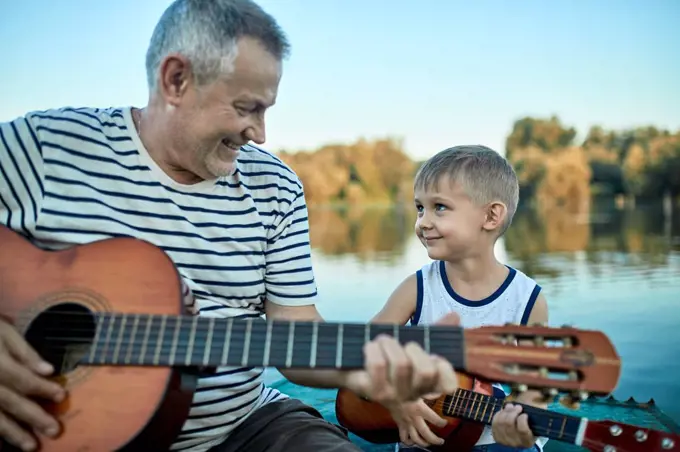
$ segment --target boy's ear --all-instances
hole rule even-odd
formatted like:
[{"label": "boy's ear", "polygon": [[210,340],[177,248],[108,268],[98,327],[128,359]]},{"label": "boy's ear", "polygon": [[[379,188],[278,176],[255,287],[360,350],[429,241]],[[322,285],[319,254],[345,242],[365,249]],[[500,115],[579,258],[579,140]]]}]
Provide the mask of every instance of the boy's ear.
[{"label": "boy's ear", "polygon": [[483,228],[488,231],[492,231],[501,228],[504,222],[507,215],[507,206],[503,203],[499,201],[492,201],[487,207],[486,212],[486,216]]}]

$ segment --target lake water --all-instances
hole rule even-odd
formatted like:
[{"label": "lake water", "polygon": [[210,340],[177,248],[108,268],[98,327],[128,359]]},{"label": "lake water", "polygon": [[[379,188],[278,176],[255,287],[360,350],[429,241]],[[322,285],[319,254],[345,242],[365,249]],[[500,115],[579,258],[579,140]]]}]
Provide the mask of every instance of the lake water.
[{"label": "lake water", "polygon": [[[523,271],[538,281],[549,304],[551,326],[570,324],[580,328],[602,330],[611,338],[623,360],[622,375],[614,396],[622,400],[632,396],[640,402],[653,397],[664,411],[680,423],[680,210],[670,212],[659,205],[639,207],[634,210],[616,210],[611,201],[604,200],[593,206],[591,214],[576,217],[559,212],[541,215],[526,211],[519,211],[507,235],[497,243],[496,253],[499,260]],[[344,210],[313,208],[309,212],[314,264],[322,301],[319,309],[325,318],[332,321],[366,321],[376,313],[399,282],[430,260],[413,233],[415,212],[373,208]]]}]

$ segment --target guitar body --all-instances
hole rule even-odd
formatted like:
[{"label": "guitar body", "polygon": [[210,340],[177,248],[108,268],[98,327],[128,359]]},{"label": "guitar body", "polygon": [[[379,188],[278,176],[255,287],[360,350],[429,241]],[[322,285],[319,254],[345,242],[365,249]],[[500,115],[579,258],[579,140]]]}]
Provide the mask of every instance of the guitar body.
[{"label": "guitar body", "polygon": [[[342,389],[338,391],[336,402],[336,416],[340,424],[356,435],[370,442],[379,444],[396,443],[400,441],[398,428],[389,411],[383,406],[377,403],[368,401],[347,390]],[[485,427],[483,423],[470,422],[457,418],[444,415],[443,410],[444,395],[428,404],[434,411],[448,421],[446,426],[441,428],[429,425],[433,432],[445,441],[443,445],[428,447],[432,452],[467,452],[472,449],[479,439]],[[487,395],[493,395],[491,384],[481,382],[463,373],[457,373],[459,389],[464,389]]]},{"label": "guitar body", "polygon": [[39,436],[40,450],[48,452],[56,451],[90,452],[124,450],[168,450],[186,419],[191,403],[197,377],[195,373],[166,367],[114,366],[84,366],[69,368],[70,358],[57,350],[54,344],[64,344],[69,336],[94,335],[94,324],[91,332],[49,324],[49,310],[80,310],[86,312],[109,312],[180,315],[184,313],[179,275],[170,259],[159,249],[148,243],[130,238],[117,238],[74,247],[68,250],[52,252],[42,251],[17,234],[4,227],[0,227],[0,314],[13,324],[40,354],[59,370],[55,377],[67,390],[67,397],[61,404],[42,403],[46,410],[56,416],[62,426],[61,436],[55,439]]}]

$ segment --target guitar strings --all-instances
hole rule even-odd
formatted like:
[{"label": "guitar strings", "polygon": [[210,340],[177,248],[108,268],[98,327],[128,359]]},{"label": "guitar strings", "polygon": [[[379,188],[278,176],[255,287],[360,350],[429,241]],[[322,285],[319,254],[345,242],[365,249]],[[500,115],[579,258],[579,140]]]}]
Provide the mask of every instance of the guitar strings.
[{"label": "guitar strings", "polygon": [[[432,404],[432,408],[441,412],[446,417],[463,418],[472,417],[473,421],[490,425],[492,418],[487,414],[488,410],[485,410],[479,420],[476,415],[471,414],[475,403],[479,403],[480,396],[487,399],[479,405],[491,406],[493,410],[499,410],[507,402],[485,394],[478,393],[468,390],[458,390],[465,391],[465,395],[452,395],[452,401],[447,402],[444,398],[439,398]],[[534,425],[531,429],[534,435],[548,437],[553,433],[553,440],[565,440],[574,444],[578,435],[570,433],[560,434],[558,430],[544,427],[540,425]],[[548,416],[553,419],[567,418],[580,421],[578,417],[567,415],[546,410],[537,411],[532,406],[523,406],[523,410],[526,410],[527,414],[539,414],[542,416]],[[594,440],[589,440],[588,444],[605,446],[606,443]],[[458,403],[473,402],[464,406]],[[587,438],[583,438],[583,443],[585,446]],[[481,408],[479,407],[475,410],[479,412]],[[559,433],[559,438],[554,437]],[[453,408],[450,407],[455,404]]]},{"label": "guitar strings", "polygon": [[[93,336],[97,328],[106,329],[109,325],[95,325],[95,319],[117,319],[138,317],[148,321],[166,316],[181,324],[170,325],[163,330],[167,331],[178,329],[181,333],[186,333],[187,325],[191,325],[191,334],[208,333],[217,322],[231,321],[235,323],[244,324],[251,322],[258,329],[267,324],[265,319],[259,318],[248,319],[238,318],[220,318],[202,317],[200,321],[193,324],[186,324],[195,316],[171,314],[150,314],[128,313],[94,312],[77,312],[61,310],[49,310],[46,315],[62,314],[67,318],[88,319],[89,328],[65,327],[48,328],[51,333],[67,332],[72,333],[83,332]],[[122,351],[121,356],[129,354],[129,348],[141,346],[159,341],[158,335],[163,328],[153,325],[148,329],[148,335],[146,326],[137,329],[133,338],[129,337],[131,333],[120,334],[121,325],[117,324],[112,327],[118,331],[106,340],[106,334],[100,334],[95,343],[94,337],[54,336],[44,337],[53,343],[46,344],[47,349],[53,351],[61,351],[78,344],[109,348],[115,347]],[[452,403],[468,402],[477,403],[480,397],[469,391],[467,395],[461,396],[451,396],[455,399],[449,402],[439,399],[431,405],[434,409],[439,409],[446,417],[463,417],[470,407],[455,406],[451,412]],[[458,326],[448,325],[441,329],[437,330],[437,342],[447,338],[441,336],[452,336],[447,342],[449,347],[459,347],[463,341],[460,334],[463,328]],[[175,344],[168,342],[162,343],[160,347],[149,347],[160,350],[159,355],[165,357],[164,350],[168,347],[176,349],[190,344],[191,340],[177,340]],[[352,337],[343,337],[343,346],[362,346],[365,342],[364,338]],[[333,332],[332,337],[319,331],[317,342],[337,344],[337,332]],[[549,436],[551,429],[537,425],[531,429],[539,436]],[[252,330],[250,342],[266,339],[266,332]],[[230,349],[232,344],[238,350],[249,341],[241,340],[237,336],[230,338]],[[583,445],[598,446],[605,446],[605,442],[583,438]],[[487,407],[500,408],[505,402],[500,400],[483,402]],[[289,323],[302,324],[311,324],[311,321],[300,321],[274,320],[274,323],[283,324]],[[393,327],[377,324],[369,324],[380,326],[379,334],[388,334],[392,332],[387,329]],[[577,435],[570,434],[560,435],[560,439],[566,439],[573,443]],[[155,339],[137,340],[136,336],[140,335],[141,330],[143,335],[150,336],[156,334]],[[206,344],[194,341],[194,349],[197,345],[205,351]],[[558,418],[567,415],[556,414],[546,414]],[[344,323],[344,325],[365,325],[353,323]],[[215,319],[213,323],[208,323],[206,319]],[[445,413],[444,409],[449,410],[451,414]],[[332,325],[337,325],[337,323],[326,323]],[[319,322],[320,326],[326,322]],[[197,352],[193,349],[192,354]],[[545,416],[545,412],[540,413]]]}]

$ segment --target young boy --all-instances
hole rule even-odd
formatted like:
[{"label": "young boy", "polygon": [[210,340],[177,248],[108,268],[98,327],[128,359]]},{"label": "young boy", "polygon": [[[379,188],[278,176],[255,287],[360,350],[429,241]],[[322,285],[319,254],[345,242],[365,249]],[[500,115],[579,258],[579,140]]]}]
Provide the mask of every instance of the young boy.
[{"label": "young boy", "polygon": [[[508,161],[496,152],[483,146],[457,146],[440,152],[425,163],[417,173],[414,184],[415,204],[418,214],[414,230],[433,261],[405,279],[394,291],[383,308],[373,319],[373,323],[393,323],[418,325],[431,324],[450,312],[457,312],[463,327],[507,324],[548,324],[547,304],[538,284],[520,271],[502,264],[495,259],[494,244],[510,225],[517,208],[519,193],[517,176]],[[494,416],[491,428],[487,427],[472,452],[540,451],[548,438],[535,438],[528,426],[526,415],[521,414],[521,406],[509,405]],[[432,444],[442,444],[443,440],[435,435],[425,422],[444,426],[445,422],[421,400],[408,405],[407,409],[393,414],[400,427],[401,444],[397,445],[397,451],[414,451]],[[518,402],[545,407],[538,392],[528,391],[518,397]],[[496,395],[505,397],[502,386],[494,384]]]}]

